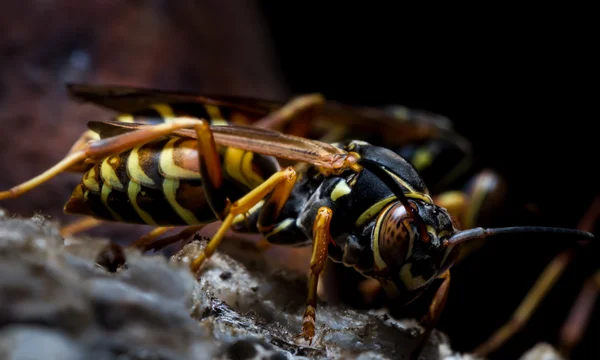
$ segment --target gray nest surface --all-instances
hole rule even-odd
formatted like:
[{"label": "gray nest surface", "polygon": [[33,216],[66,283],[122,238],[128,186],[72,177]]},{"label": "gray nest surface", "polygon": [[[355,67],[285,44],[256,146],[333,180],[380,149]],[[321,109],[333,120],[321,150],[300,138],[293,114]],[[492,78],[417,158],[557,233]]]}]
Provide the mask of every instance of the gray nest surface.
[{"label": "gray nest surface", "polygon": [[[143,255],[133,250],[125,250],[126,264],[113,273],[97,264],[98,255],[107,245],[107,240],[83,238],[60,238],[57,225],[39,216],[28,219],[9,217],[0,208],[0,359],[255,359],[402,359],[407,357],[422,329],[413,320],[397,321],[382,312],[361,312],[338,306],[319,305],[317,312],[317,334],[311,346],[296,340],[301,324],[306,292],[306,280],[282,271],[266,271],[255,263],[241,261],[219,251],[208,261],[197,280],[188,269],[187,262],[203,247],[199,241],[192,242],[168,260],[164,255]],[[453,353],[444,334],[434,331],[422,355],[423,359],[468,359],[472,357]]]}]

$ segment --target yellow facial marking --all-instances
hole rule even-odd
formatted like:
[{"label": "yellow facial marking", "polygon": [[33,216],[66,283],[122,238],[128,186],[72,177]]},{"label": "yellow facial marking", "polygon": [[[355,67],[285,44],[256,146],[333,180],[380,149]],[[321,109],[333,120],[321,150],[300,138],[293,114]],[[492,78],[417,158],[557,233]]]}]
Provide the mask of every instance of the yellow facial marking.
[{"label": "yellow facial marking", "polygon": [[404,283],[408,290],[414,290],[419,288],[426,284],[427,281],[421,276],[414,277],[411,272],[412,263],[407,263],[402,266],[399,275],[403,283]]},{"label": "yellow facial marking", "polygon": [[128,196],[131,203],[137,213],[143,221],[147,224],[152,225],[156,225],[156,223],[153,219],[149,213],[140,208],[137,202],[137,197],[141,190],[141,185],[134,181],[130,181],[128,188]]},{"label": "yellow facial marking", "polygon": [[113,189],[121,191],[124,191],[124,185],[120,181],[114,169],[118,165],[119,157],[117,156],[110,156],[102,161],[100,169],[101,177],[105,184],[109,186]]},{"label": "yellow facial marking", "polygon": [[196,225],[201,224],[192,212],[182,207],[177,201],[177,192],[179,185],[179,179],[165,179],[163,182],[163,191],[167,200],[171,206],[184,221],[190,225]]},{"label": "yellow facial marking", "polygon": [[128,158],[127,163],[127,169],[129,177],[134,181],[142,185],[149,187],[154,187],[155,183],[153,179],[148,176],[144,171],[140,163],[140,156],[138,152],[140,146],[133,149]]},{"label": "yellow facial marking", "polygon": [[181,179],[201,179],[200,173],[183,168],[176,165],[174,161],[174,145],[178,138],[173,138],[167,143],[161,152],[160,157],[160,168],[161,172],[164,176],[168,178]]}]

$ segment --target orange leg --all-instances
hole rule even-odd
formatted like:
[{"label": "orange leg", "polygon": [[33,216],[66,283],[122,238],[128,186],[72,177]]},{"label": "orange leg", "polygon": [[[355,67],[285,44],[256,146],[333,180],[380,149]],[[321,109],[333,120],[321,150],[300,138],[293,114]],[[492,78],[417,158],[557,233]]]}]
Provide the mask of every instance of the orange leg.
[{"label": "orange leg", "polygon": [[586,280],[585,284],[572,308],[568,318],[561,330],[560,337],[560,349],[563,354],[568,357],[573,348],[580,342],[586,329],[597,298],[600,291],[600,269],[593,276]]},{"label": "orange leg", "polygon": [[498,349],[507,341],[524,327],[531,316],[548,292],[553,286],[565,269],[571,260],[574,254],[574,250],[568,250],[561,253],[550,262],[512,316],[511,320],[505,324],[499,329],[485,342],[477,347],[472,353],[484,357]]},{"label": "orange leg", "polygon": [[145,251],[146,247],[150,244],[157,238],[163,234],[175,228],[176,227],[157,227],[151,231],[134,242],[128,245],[128,247],[142,249],[140,250]]},{"label": "orange leg", "polygon": [[[294,184],[296,180],[296,173],[293,168],[289,167],[274,174],[262,184],[232,204],[220,227],[201,254],[191,262],[191,270],[195,273],[200,269],[205,260],[211,256],[224,238],[225,234],[232,224],[233,220],[237,215],[245,213],[270,193],[279,194],[279,200],[285,202],[289,196]],[[282,188],[288,189],[288,193],[285,194],[278,190]]]},{"label": "orange leg", "polygon": [[[178,233],[173,235],[162,238],[155,238],[159,235],[154,236],[154,238],[149,241],[147,241],[134,246],[142,251],[146,251],[151,250],[156,251],[160,250],[165,247],[187,238],[193,235],[204,227],[204,225],[199,226],[191,226],[184,229]],[[133,243],[130,247],[134,247]]]},{"label": "orange leg", "polygon": [[327,207],[321,207],[318,211],[315,222],[313,226],[313,246],[312,255],[310,263],[310,274],[307,301],[307,306],[304,315],[301,336],[311,343],[315,333],[315,324],[317,301],[317,292],[319,276],[325,266],[328,256],[328,245],[331,241],[330,230],[330,224],[332,217],[332,210]]},{"label": "orange leg", "polygon": [[[525,298],[514,313],[510,321],[497,330],[487,341],[477,347],[474,351],[475,355],[485,356],[496,350],[523,328],[544,297],[552,287],[575,255],[575,249],[570,249],[562,252],[555,257],[547,266]],[[565,344],[568,348],[571,342],[579,339],[582,329],[578,330],[574,330],[575,326],[579,326],[584,327],[581,317],[590,311],[583,308],[574,308],[573,319],[570,319],[565,326],[563,333],[565,337]],[[600,212],[600,196],[596,198],[578,225],[578,229],[586,231],[593,231],[597,217]],[[588,282],[583,292],[579,301],[588,301],[594,293],[592,285]]]},{"label": "orange leg", "polygon": [[92,217],[85,217],[65,226],[61,227],[59,232],[62,237],[68,237],[81,232],[95,227],[101,225],[103,221],[96,219]]},{"label": "orange leg", "polygon": [[445,306],[450,286],[450,272],[447,271],[438,277],[443,280],[436,292],[429,307],[428,312],[421,320],[421,325],[425,328],[425,332],[421,336],[420,344],[411,352],[411,359],[418,359],[431,333],[437,324]]}]

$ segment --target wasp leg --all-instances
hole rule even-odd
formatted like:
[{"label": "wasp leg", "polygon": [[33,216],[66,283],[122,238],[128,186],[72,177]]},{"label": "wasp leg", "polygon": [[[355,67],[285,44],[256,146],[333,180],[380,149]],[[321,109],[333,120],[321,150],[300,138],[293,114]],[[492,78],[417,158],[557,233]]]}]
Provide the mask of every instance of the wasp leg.
[{"label": "wasp leg", "polygon": [[600,269],[594,275],[586,280],[583,288],[577,298],[566,321],[561,330],[560,335],[560,343],[559,347],[562,353],[568,357],[573,348],[580,342],[586,329],[597,298],[600,291]]},{"label": "wasp leg", "polygon": [[523,328],[544,297],[553,286],[573,257],[575,251],[571,249],[562,252],[553,259],[547,266],[525,298],[513,314],[511,319],[499,329],[486,341],[477,347],[472,353],[484,357],[501,347],[508,340]]},{"label": "wasp leg", "polygon": [[132,243],[127,246],[133,248],[144,249],[147,245],[152,243],[156,238],[169,231],[176,227],[158,227],[154,229],[148,233]]},{"label": "wasp leg", "polygon": [[60,228],[59,232],[62,237],[67,237],[95,227],[100,225],[104,223],[104,221],[90,217],[85,217],[74,222],[64,226]]},{"label": "wasp leg", "polygon": [[441,275],[438,278],[443,280],[436,292],[429,307],[427,314],[421,319],[421,324],[425,329],[424,333],[421,336],[420,342],[411,354],[411,359],[418,359],[420,354],[424,348],[425,344],[434,328],[435,328],[445,306],[450,286],[450,272],[446,271]]},{"label": "wasp leg", "polygon": [[[519,331],[526,323],[543,298],[552,287],[567,266],[572,260],[575,254],[575,249],[569,249],[558,254],[547,266],[525,298],[513,314],[512,319],[493,334],[489,339],[474,350],[474,354],[485,356],[494,351],[504,344],[507,340]],[[597,196],[577,226],[578,229],[592,232],[596,224],[596,220],[600,211],[600,196]]]},{"label": "wasp leg", "polygon": [[[7,191],[0,192],[0,200],[17,197],[51,179],[59,174],[88,159],[100,159],[124,151],[133,147],[161,137],[180,129],[192,128],[196,130],[199,144],[199,155],[204,183],[219,189],[222,183],[222,175],[220,171],[220,162],[209,126],[207,121],[195,119],[180,118],[171,122],[142,128],[111,137],[89,142],[80,149],[68,155],[62,160],[48,170],[34,178],[14,187]],[[203,177],[206,172],[207,178]]]},{"label": "wasp leg", "polygon": [[330,230],[330,224],[332,217],[332,210],[327,207],[321,207],[318,211],[313,227],[313,244],[312,255],[310,263],[310,274],[307,301],[307,306],[304,314],[301,335],[303,337],[311,343],[315,333],[315,323],[317,300],[317,292],[319,276],[325,266],[328,255],[328,246],[331,241]]},{"label": "wasp leg", "polygon": [[[72,146],[67,154],[67,156],[72,154],[84,148],[88,142],[101,139],[100,138],[99,134],[91,130],[87,130],[78,138]],[[72,165],[65,171],[74,172],[78,172],[85,173],[93,164],[93,162],[85,161],[85,160],[78,163]]]},{"label": "wasp leg", "polygon": [[162,249],[167,246],[168,246],[193,235],[204,227],[204,225],[200,226],[194,226],[188,227],[184,229],[178,233],[173,235],[161,238],[152,240],[136,246],[139,249],[144,252],[150,250],[157,251]]},{"label": "wasp leg", "polygon": [[[506,187],[504,181],[499,175],[492,171],[486,169],[474,176],[468,183],[463,191],[450,191],[442,193],[434,197],[434,202],[438,205],[447,209],[453,219],[457,221],[459,228],[468,229],[480,226],[488,226],[490,217],[494,215],[502,205],[506,192]],[[457,263],[461,262],[465,257],[479,249],[483,245],[484,241],[473,241],[465,245],[461,250]]]},{"label": "wasp leg", "polygon": [[462,222],[460,220],[465,212],[468,204],[468,195],[461,191],[447,191],[433,197],[433,199],[435,204],[442,207],[446,209],[453,219],[458,220],[461,222],[461,228],[463,228]]},{"label": "wasp leg", "polygon": [[191,270],[195,273],[199,270],[205,260],[213,254],[223,238],[226,232],[231,226],[234,219],[237,215],[245,213],[264,198],[270,193],[279,194],[283,193],[277,188],[282,187],[291,189],[288,183],[295,183],[296,179],[296,172],[293,168],[289,167],[274,174],[267,180],[231,205],[227,215],[224,219],[220,227],[214,236],[200,255],[191,262]]}]

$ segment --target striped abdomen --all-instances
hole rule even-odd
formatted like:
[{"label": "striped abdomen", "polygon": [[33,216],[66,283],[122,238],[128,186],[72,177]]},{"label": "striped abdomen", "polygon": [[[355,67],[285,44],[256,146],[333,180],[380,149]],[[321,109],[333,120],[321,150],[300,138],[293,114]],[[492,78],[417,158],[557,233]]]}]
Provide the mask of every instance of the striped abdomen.
[{"label": "striped abdomen", "polygon": [[[100,219],[131,223],[158,225],[194,225],[214,222],[216,218],[208,204],[203,188],[199,168],[196,140],[177,137],[172,137],[148,143],[109,157],[97,162],[88,170],[65,206],[65,212],[89,215]],[[259,184],[279,167],[274,159],[232,148],[220,148],[223,163],[225,186],[232,201]]]}]

